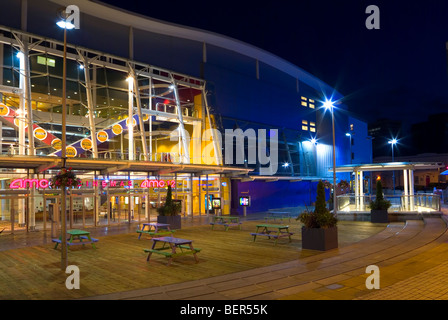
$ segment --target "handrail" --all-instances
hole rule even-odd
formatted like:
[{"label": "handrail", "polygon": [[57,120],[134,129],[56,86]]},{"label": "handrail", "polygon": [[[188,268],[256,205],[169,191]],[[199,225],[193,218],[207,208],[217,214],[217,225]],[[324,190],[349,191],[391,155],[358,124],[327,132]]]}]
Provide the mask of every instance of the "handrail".
[{"label": "handrail", "polygon": [[[403,194],[399,195],[385,195],[384,199],[391,202],[391,207],[387,210],[390,212],[426,212],[441,211],[441,199],[440,195],[431,193],[429,194],[418,193],[420,194],[408,195]],[[338,195],[338,205],[337,212],[363,212],[370,211],[369,205],[371,201],[375,200],[376,196],[372,195],[357,196],[353,194],[346,194],[342,195]]]}]

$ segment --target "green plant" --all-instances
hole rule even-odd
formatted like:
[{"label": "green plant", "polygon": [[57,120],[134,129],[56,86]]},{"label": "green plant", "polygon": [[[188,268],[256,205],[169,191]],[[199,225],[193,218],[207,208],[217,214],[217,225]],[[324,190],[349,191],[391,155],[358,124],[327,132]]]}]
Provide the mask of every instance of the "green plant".
[{"label": "green plant", "polygon": [[305,228],[330,228],[336,226],[337,222],[337,218],[328,210],[326,206],[325,195],[325,189],[324,182],[320,181],[317,187],[317,194],[314,213],[308,210],[300,215],[297,219],[304,224]]},{"label": "green plant", "polygon": [[168,185],[168,189],[165,204],[157,209],[157,213],[158,212],[160,216],[174,216],[178,215],[181,211],[181,206],[180,204],[173,201],[172,196],[172,192],[171,185]]},{"label": "green plant", "polygon": [[376,196],[375,200],[370,202],[370,206],[371,210],[386,210],[390,208],[391,204],[391,202],[385,199],[384,200],[382,185],[381,180],[377,180],[376,189]]}]

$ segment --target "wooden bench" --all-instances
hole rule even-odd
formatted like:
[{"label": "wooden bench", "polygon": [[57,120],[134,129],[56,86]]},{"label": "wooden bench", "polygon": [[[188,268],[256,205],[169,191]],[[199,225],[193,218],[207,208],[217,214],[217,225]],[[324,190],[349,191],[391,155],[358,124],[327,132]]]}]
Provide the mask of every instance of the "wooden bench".
[{"label": "wooden bench", "polygon": [[265,217],[265,220],[273,220],[275,221],[277,219],[282,220],[287,218],[290,223],[291,217],[291,213],[287,212],[277,212],[271,211],[273,212],[268,212],[268,216]]},{"label": "wooden bench", "polygon": [[[171,259],[178,256],[180,256],[188,254],[194,254],[198,253],[202,250],[198,248],[194,248],[192,251],[189,246],[183,245],[179,245],[181,246],[177,246],[177,248],[181,248],[181,252],[177,252],[173,253],[172,251],[168,251],[166,250],[171,250],[171,248],[167,247],[155,249],[143,249],[145,253],[148,253],[147,261],[149,261],[149,259],[152,253],[159,254],[164,256],[168,258],[170,258],[168,265],[171,263]],[[182,250],[182,249],[186,249],[186,251]]]},{"label": "wooden bench", "polygon": [[[78,245],[93,244],[99,241],[99,240],[95,238],[91,238],[90,241],[87,236],[81,236],[80,239],[84,240],[88,240],[86,241],[81,241],[69,242],[70,239],[67,239],[67,245],[69,246]],[[54,248],[55,250],[62,241],[59,239],[52,239],[52,242],[55,242],[56,244]],[[95,248],[94,244],[93,247]]]},{"label": "wooden bench", "polygon": [[275,233],[273,235],[271,231],[267,233],[251,233],[252,236],[254,236],[254,242],[256,238],[256,236],[267,236],[269,240],[271,237],[275,239],[275,245],[276,245],[279,238],[286,237],[286,236],[289,237],[289,242],[293,241],[292,240],[290,236],[294,234],[290,232],[283,232],[279,234]]},{"label": "wooden bench", "polygon": [[[277,243],[278,239],[284,237],[288,237],[290,242],[292,241],[291,236],[294,234],[291,232],[289,232],[289,226],[281,225],[259,224],[261,225],[257,225],[257,229],[256,232],[250,234],[254,237],[253,241],[255,241],[257,236],[265,236],[269,238],[267,239],[271,239],[271,238],[275,239],[275,246]],[[261,228],[261,233],[260,231]]]},{"label": "wooden bench", "polygon": [[139,238],[140,240],[140,235],[143,234],[147,234],[151,236],[164,236],[171,235],[176,231],[174,230],[169,230],[156,232],[152,231],[146,231],[138,230],[135,232],[140,233]]},{"label": "wooden bench", "polygon": [[214,229],[214,225],[222,225],[224,226],[226,231],[227,231],[229,227],[235,226],[239,226],[240,231],[241,229],[242,222],[211,222],[210,225],[212,225],[212,230]]}]

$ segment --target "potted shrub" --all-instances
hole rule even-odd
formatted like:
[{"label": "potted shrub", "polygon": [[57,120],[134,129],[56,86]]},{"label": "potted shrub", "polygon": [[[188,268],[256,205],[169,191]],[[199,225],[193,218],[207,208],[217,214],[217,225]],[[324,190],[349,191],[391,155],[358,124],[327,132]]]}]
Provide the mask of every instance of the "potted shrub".
[{"label": "potted shrub", "polygon": [[324,183],[320,181],[317,187],[317,194],[314,212],[307,211],[301,214],[297,219],[305,225],[302,228],[302,248],[307,249],[324,251],[336,248],[338,247],[337,218],[326,208],[325,191]]},{"label": "potted shrub", "polygon": [[376,198],[375,200],[370,202],[371,216],[371,222],[378,223],[385,223],[389,222],[388,211],[391,205],[390,201],[384,199],[382,185],[380,180],[377,180],[376,191]]},{"label": "potted shrub", "polygon": [[158,214],[159,214],[157,218],[157,222],[161,223],[170,224],[170,229],[174,230],[175,229],[181,229],[181,218],[180,214],[181,210],[181,204],[173,201],[172,196],[172,192],[170,184],[168,188],[165,204],[157,209]]}]

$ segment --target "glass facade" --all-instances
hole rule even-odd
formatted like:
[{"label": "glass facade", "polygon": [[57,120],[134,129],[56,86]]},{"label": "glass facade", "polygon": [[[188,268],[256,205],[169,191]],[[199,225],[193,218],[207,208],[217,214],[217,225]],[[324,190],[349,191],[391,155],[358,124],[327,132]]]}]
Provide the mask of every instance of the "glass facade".
[{"label": "glass facade", "polygon": [[[214,128],[214,121],[205,99],[205,85],[203,80],[149,65],[142,64],[101,53],[67,45],[66,74],[66,112],[65,117],[67,161],[77,158],[88,160],[104,159],[120,165],[102,168],[78,167],[73,170],[81,180],[79,187],[68,190],[66,205],[69,226],[94,226],[146,221],[157,217],[157,208],[165,202],[168,184],[172,187],[173,199],[181,201],[183,217],[213,213],[230,214],[230,179],[210,169],[208,165],[222,166],[222,162],[216,149],[219,145],[212,133],[207,136],[208,129]],[[2,147],[0,151],[0,226],[10,229],[49,229],[57,218],[61,203],[61,190],[50,188],[50,179],[60,170],[60,163],[47,164],[46,159],[61,159],[63,118],[63,46],[58,42],[34,38],[25,46],[13,40],[22,36],[21,32],[2,29],[0,34],[0,111]],[[122,161],[148,161],[161,165],[156,169],[131,170],[121,171]],[[196,165],[200,168],[191,172],[173,167],[177,164]],[[7,168],[1,157],[18,159],[14,167]],[[221,208],[210,207],[212,199],[221,199]],[[35,165],[27,167],[22,159],[33,158]],[[32,123],[32,130],[28,130],[28,123]],[[9,44],[4,39],[11,39]]]}]

